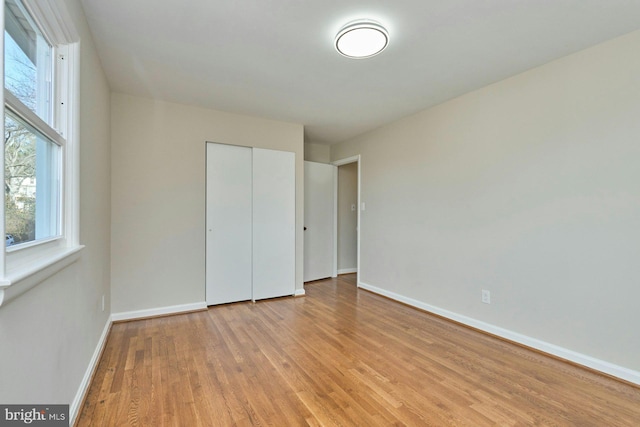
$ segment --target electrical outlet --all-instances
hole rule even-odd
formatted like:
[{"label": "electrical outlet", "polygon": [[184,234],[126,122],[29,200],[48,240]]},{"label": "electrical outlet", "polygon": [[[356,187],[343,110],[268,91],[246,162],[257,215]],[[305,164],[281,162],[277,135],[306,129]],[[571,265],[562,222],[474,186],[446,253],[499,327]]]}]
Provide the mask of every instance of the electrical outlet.
[{"label": "electrical outlet", "polygon": [[488,290],[482,290],[482,302],[486,304],[490,304],[491,303],[490,298],[490,291]]}]

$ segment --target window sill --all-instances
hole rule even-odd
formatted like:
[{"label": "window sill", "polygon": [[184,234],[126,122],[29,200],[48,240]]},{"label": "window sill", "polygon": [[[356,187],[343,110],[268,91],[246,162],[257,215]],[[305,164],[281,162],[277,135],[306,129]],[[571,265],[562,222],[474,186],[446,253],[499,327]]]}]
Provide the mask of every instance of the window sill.
[{"label": "window sill", "polygon": [[77,261],[84,246],[79,245],[72,247],[56,247],[40,253],[35,257],[25,260],[18,265],[8,268],[4,277],[0,278],[0,306],[7,303],[35,286],[71,264]]}]

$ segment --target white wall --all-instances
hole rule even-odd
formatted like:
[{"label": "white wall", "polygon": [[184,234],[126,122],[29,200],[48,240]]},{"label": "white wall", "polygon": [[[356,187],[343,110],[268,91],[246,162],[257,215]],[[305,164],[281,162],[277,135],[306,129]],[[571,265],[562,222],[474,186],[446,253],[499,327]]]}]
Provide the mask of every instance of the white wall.
[{"label": "white wall", "polygon": [[358,162],[343,165],[338,167],[338,255],[338,272],[346,270],[355,270],[357,267],[357,209],[352,211],[352,205],[357,206],[358,202],[357,197],[357,180]]},{"label": "white wall", "polygon": [[309,161],[321,163],[330,163],[330,146],[322,144],[308,142],[304,142],[304,160]]},{"label": "white wall", "polygon": [[205,141],[290,151],[296,154],[296,289],[302,289],[303,142],[303,125],[267,120],[119,94],[112,94],[112,276],[113,313],[117,313],[203,302],[205,298]]},{"label": "white wall", "polygon": [[[361,281],[370,285],[640,372],[640,341],[637,328],[640,321],[640,115],[640,32],[634,32],[463,96],[381,128],[348,142],[332,146],[332,160],[362,154],[362,201],[367,204],[361,219]],[[492,304],[481,304],[481,289],[491,290]]]},{"label": "white wall", "polygon": [[[24,294],[0,307],[0,365],[2,369],[0,384],[0,402],[7,404],[44,403],[70,404],[75,397],[108,318],[110,286],[110,162],[109,133],[109,89],[91,39],[80,4],[75,0],[66,0],[67,6],[81,36],[81,80],[80,145],[81,159],[80,182],[80,242],[86,246],[79,260]],[[106,297],[107,306],[105,312],[101,310],[101,295]]]}]

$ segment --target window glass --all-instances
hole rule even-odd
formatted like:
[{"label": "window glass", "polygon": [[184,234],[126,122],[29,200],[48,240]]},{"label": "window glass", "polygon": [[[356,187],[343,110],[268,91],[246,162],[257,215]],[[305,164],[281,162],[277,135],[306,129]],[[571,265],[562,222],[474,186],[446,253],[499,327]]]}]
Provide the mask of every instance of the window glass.
[{"label": "window glass", "polygon": [[51,84],[52,54],[52,48],[47,42],[19,0],[5,0],[5,44],[4,48],[5,74],[5,87],[25,105],[47,123],[51,124],[52,113],[51,96],[52,88]]},{"label": "window glass", "polygon": [[60,147],[44,135],[6,110],[5,115],[5,213],[6,247],[60,235]]}]

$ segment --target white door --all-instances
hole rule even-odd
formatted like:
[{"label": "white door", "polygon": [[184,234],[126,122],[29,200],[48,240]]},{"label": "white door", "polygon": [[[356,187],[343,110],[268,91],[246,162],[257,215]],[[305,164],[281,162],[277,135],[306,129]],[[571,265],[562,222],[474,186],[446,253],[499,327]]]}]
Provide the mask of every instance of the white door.
[{"label": "white door", "polygon": [[257,300],[295,294],[295,154],[291,152],[253,148],[253,299]]},{"label": "white door", "polygon": [[252,299],[252,152],[251,148],[211,143],[207,143],[206,232],[206,302],[211,305]]},{"label": "white door", "polygon": [[335,176],[337,172],[337,167],[332,165],[304,161],[305,170],[304,187],[305,194],[304,213],[304,282],[330,277],[334,276],[334,220],[335,216],[334,207]]}]

